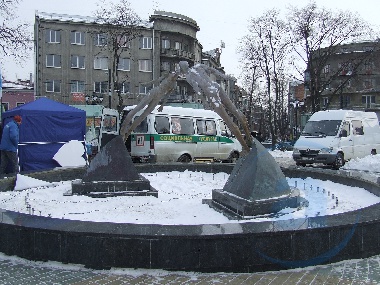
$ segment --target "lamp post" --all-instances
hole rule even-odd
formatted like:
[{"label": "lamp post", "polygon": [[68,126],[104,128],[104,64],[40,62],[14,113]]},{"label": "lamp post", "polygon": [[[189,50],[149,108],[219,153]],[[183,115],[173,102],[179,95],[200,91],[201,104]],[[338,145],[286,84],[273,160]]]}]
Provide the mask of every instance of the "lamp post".
[{"label": "lamp post", "polygon": [[293,106],[295,117],[295,124],[294,135],[297,140],[298,137],[298,109],[299,107],[304,105],[304,102],[300,101],[296,99],[293,101],[289,103],[293,105]]}]

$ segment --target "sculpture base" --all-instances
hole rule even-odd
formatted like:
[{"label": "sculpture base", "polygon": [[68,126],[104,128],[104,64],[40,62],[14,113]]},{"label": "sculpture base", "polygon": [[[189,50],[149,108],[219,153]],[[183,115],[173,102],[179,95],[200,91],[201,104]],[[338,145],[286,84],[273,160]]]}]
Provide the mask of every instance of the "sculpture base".
[{"label": "sculpture base", "polygon": [[297,208],[308,203],[306,200],[299,196],[299,189],[293,188],[290,194],[269,199],[264,199],[252,201],[244,199],[229,192],[218,189],[214,189],[212,192],[212,200],[203,201],[213,208],[217,209],[231,219],[249,219],[256,216],[275,214],[285,208]]},{"label": "sculpture base", "polygon": [[122,181],[90,181],[92,182],[76,181],[72,182],[72,194],[81,195],[86,195],[92,197],[99,197],[128,196],[151,196],[158,197],[158,191],[150,186],[150,181],[143,177],[144,176],[139,175],[140,180]]}]

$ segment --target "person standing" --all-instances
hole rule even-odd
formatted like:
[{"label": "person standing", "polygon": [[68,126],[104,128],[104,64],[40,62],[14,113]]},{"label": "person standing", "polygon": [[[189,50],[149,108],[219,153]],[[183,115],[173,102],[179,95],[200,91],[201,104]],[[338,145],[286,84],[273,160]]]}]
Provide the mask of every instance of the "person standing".
[{"label": "person standing", "polygon": [[21,116],[17,115],[10,122],[3,127],[3,129],[0,147],[1,152],[0,175],[4,174],[9,164],[11,165],[11,173],[18,173],[18,155],[17,157],[19,138],[19,125],[21,124],[22,120]]}]

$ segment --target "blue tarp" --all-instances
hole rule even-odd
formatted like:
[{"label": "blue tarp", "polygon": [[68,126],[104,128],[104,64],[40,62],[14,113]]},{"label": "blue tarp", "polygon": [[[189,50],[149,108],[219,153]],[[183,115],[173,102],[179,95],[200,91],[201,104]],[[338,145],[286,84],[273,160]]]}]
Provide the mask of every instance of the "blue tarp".
[{"label": "blue tarp", "polygon": [[45,98],[41,98],[37,100],[10,110],[2,114],[2,120],[3,126],[12,119],[14,115],[19,115],[23,118],[20,127],[19,158],[19,162],[21,171],[49,169],[60,166],[53,158],[56,153],[63,144],[72,140],[84,141],[86,126],[86,112],[82,110]]}]

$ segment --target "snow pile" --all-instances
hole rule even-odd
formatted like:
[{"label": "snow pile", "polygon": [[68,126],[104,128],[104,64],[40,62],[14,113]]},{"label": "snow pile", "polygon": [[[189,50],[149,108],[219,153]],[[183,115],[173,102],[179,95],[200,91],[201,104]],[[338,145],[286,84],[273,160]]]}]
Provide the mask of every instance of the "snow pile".
[{"label": "snow pile", "polygon": [[353,159],[347,162],[341,169],[348,170],[356,170],[372,172],[379,172],[380,170],[380,154],[376,154],[378,155],[369,155],[363,158],[359,159],[360,158]]}]

